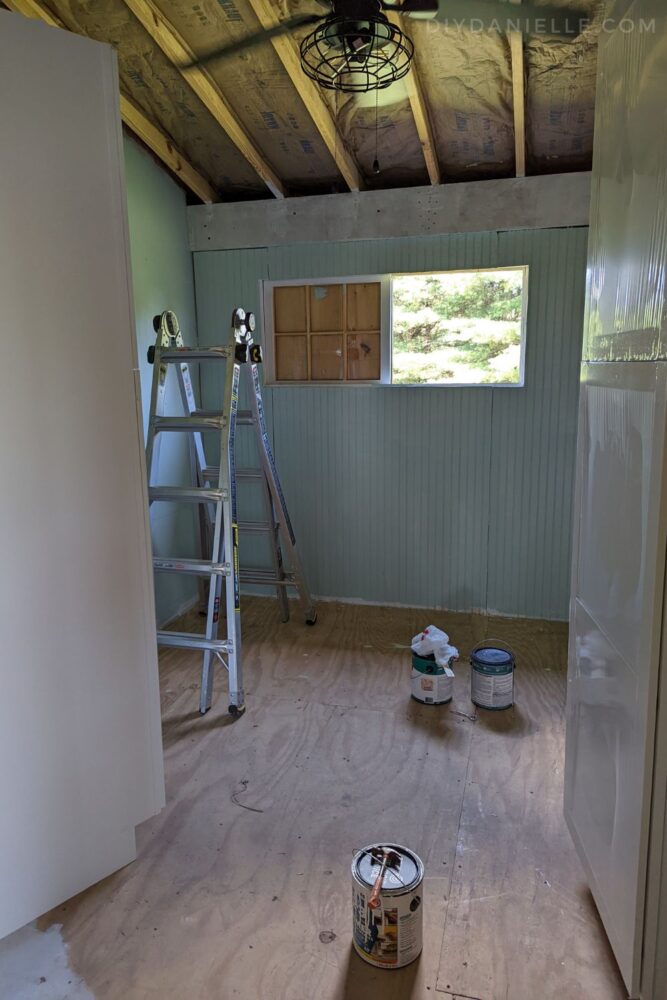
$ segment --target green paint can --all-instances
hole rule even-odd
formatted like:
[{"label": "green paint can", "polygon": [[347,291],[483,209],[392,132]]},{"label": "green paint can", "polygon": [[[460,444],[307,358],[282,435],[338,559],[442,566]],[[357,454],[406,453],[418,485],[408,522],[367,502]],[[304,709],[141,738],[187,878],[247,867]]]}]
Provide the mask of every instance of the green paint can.
[{"label": "green paint can", "polygon": [[426,657],[422,657],[412,652],[411,693],[413,698],[425,704],[438,705],[449,703],[453,696],[453,676],[451,670],[439,665],[432,654]]}]

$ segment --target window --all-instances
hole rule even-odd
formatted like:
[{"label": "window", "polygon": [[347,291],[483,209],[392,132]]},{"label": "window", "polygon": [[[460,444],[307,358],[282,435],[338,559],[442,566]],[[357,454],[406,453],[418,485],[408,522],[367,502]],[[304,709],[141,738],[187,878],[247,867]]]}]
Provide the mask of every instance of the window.
[{"label": "window", "polygon": [[388,383],[404,385],[523,385],[523,378],[528,267],[439,272],[300,282],[264,282],[264,327],[268,382],[277,383]]},{"label": "window", "polygon": [[400,384],[466,384],[521,385],[523,380],[523,346],[524,336],[526,268],[483,270],[394,276],[392,283],[392,382]]},{"label": "window", "polygon": [[264,315],[267,333],[267,319],[273,328],[265,339],[273,349],[270,355],[272,380],[278,382],[381,381],[382,281],[363,280],[333,281],[303,284],[272,284],[266,289]]}]

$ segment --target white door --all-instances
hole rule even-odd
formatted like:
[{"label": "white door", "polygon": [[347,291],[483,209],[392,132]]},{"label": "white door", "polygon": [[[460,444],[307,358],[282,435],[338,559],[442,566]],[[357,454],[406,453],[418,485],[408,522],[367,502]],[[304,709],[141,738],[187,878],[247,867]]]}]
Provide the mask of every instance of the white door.
[{"label": "white door", "polygon": [[567,821],[586,867],[595,899],[629,992],[638,995],[646,869],[666,539],[664,480],[665,420],[667,405],[667,362],[587,363],[582,368],[568,696],[565,809]]},{"label": "white door", "polygon": [[115,58],[111,48],[0,10],[0,796],[0,937],[130,861],[135,855],[134,826],[160,809],[164,800],[154,616],[127,245],[122,153]]}]

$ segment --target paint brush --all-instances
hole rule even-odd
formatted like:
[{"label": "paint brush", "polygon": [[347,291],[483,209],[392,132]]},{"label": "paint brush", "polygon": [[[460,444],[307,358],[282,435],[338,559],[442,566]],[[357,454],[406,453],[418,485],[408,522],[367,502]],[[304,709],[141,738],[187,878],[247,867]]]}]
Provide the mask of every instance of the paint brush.
[{"label": "paint brush", "polygon": [[369,909],[377,909],[380,905],[380,898],[385,872],[388,867],[396,869],[400,867],[400,857],[396,851],[389,849],[384,849],[376,854],[375,860],[380,863],[380,869],[373,888],[368,904]]}]

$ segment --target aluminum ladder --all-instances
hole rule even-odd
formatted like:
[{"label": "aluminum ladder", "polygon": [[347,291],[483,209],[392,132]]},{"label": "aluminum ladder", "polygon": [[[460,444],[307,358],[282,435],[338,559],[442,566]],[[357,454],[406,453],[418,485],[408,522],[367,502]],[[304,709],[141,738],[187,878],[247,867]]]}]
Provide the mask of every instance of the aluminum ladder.
[{"label": "aluminum ladder", "polygon": [[[156,502],[195,503],[199,509],[200,559],[153,557],[154,571],[196,575],[200,580],[200,593],[206,605],[206,624],[204,634],[157,630],[158,645],[201,650],[203,655],[199,711],[203,714],[211,707],[215,661],[222,662],[229,674],[229,713],[236,718],[246,710],[243,685],[240,604],[240,582],[275,586],[282,620],[289,620],[288,587],[296,589],[306,624],[316,622],[316,610],[310,595],[267,434],[258,368],[261,358],[261,346],[253,344],[254,316],[241,308],[234,310],[230,345],[200,349],[185,347],[176,314],[169,310],[154,318],[157,341],[148,351],[148,361],[154,366],[146,448],[149,506]],[[178,431],[189,435],[193,485],[184,487],[158,484],[159,453],[162,434]],[[225,364],[222,411],[206,411],[197,407],[189,366],[191,362]],[[271,568],[240,571],[238,555],[239,531],[264,532],[270,539]],[[263,493],[264,521],[239,521],[237,514],[237,478],[256,483]],[[236,469],[235,452],[237,425],[253,427],[260,460],[259,469]],[[168,369],[175,365],[183,410],[182,415],[168,416],[164,413]],[[219,465],[208,464],[202,436],[208,432],[219,434]],[[241,373],[247,378],[250,410],[238,410]],[[227,638],[218,637],[223,585]],[[283,549],[290,565],[287,570],[283,561]]]}]

